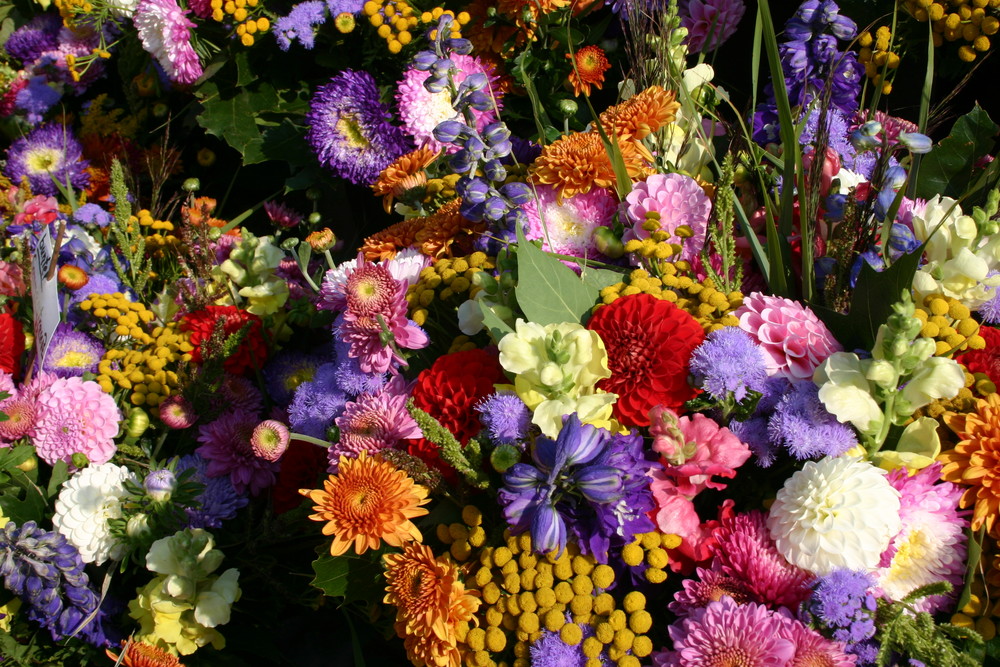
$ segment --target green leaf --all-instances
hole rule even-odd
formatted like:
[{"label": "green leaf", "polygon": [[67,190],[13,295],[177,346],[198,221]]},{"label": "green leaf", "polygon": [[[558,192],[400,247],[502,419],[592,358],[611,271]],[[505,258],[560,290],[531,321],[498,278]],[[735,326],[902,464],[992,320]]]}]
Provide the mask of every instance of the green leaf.
[{"label": "green leaf", "polygon": [[29,521],[44,522],[47,509],[47,499],[40,488],[23,472],[15,468],[9,472],[13,486],[9,486],[0,493],[0,506],[4,515],[19,525]]},{"label": "green leaf", "polygon": [[971,599],[971,591],[973,582],[976,578],[979,570],[980,560],[982,554],[986,528],[985,524],[977,534],[973,534],[969,528],[965,529],[967,537],[967,565],[964,580],[964,585],[960,593],[956,606],[957,610],[963,608]]},{"label": "green leaf", "polygon": [[257,116],[260,112],[270,110],[278,106],[279,99],[273,87],[263,82],[253,91],[244,89],[235,94],[230,91],[221,91],[215,83],[209,81],[202,85],[198,91],[204,110],[197,118],[197,122],[210,134],[222,139],[243,156],[243,164],[248,165],[265,161],[267,157],[262,150],[263,137],[258,126]]},{"label": "green leaf", "polygon": [[488,304],[482,299],[477,302],[483,314],[484,321],[484,325],[489,332],[494,342],[497,343],[506,335],[513,332],[513,328],[497,314],[493,307]]},{"label": "green leaf", "polygon": [[588,286],[599,291],[607,287],[623,282],[624,275],[619,272],[607,269],[597,269],[584,266],[581,272],[580,278]]},{"label": "green leaf", "polygon": [[937,194],[958,199],[964,195],[972,183],[978,161],[993,149],[998,127],[981,107],[976,105],[973,110],[956,121],[949,136],[944,139],[929,153],[922,157],[916,189],[917,197],[930,198]]},{"label": "green leaf", "polygon": [[325,595],[333,597],[345,596],[347,590],[349,569],[348,559],[344,557],[334,557],[327,554],[312,562],[315,578],[311,581],[311,585],[323,591]]},{"label": "green leaf", "polygon": [[46,490],[47,496],[51,498],[57,495],[63,483],[68,479],[69,475],[68,466],[65,461],[59,460],[53,467],[52,472]]},{"label": "green leaf", "polygon": [[580,323],[598,299],[599,291],[583,282],[572,270],[525,239],[523,232],[519,227],[517,252],[518,280],[515,292],[519,306],[529,320],[541,325],[569,322]]},{"label": "green leaf", "polygon": [[370,552],[361,557],[345,556],[334,557],[327,553],[312,563],[315,577],[311,584],[331,597],[343,597],[345,602],[360,600],[374,602],[382,598],[384,587],[383,568],[381,562],[381,552]]}]

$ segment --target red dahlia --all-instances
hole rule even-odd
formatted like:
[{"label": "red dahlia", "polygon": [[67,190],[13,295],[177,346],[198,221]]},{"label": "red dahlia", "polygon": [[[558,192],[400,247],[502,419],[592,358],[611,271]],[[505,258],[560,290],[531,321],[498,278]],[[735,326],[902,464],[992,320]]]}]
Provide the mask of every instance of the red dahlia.
[{"label": "red dahlia", "polygon": [[15,376],[19,376],[21,357],[25,348],[25,338],[21,324],[8,311],[2,311],[0,315],[0,370]]},{"label": "red dahlia", "polygon": [[970,350],[954,358],[966,367],[970,373],[983,373],[996,385],[1000,388],[1000,329],[982,325],[977,333],[985,339],[985,348],[981,350]]},{"label": "red dahlia", "polygon": [[250,329],[232,356],[225,360],[224,367],[227,372],[239,375],[249,368],[260,369],[266,360],[267,350],[263,337],[262,322],[259,317],[233,306],[207,306],[206,308],[187,314],[182,321],[181,330],[190,332],[190,343],[193,347],[192,360],[196,363],[202,363],[209,353],[208,344],[218,321],[223,322],[223,330],[227,337],[238,332],[249,322]]},{"label": "red dahlia", "polygon": [[695,390],[688,384],[689,362],[692,351],[705,339],[702,327],[693,317],[673,304],[646,294],[637,294],[619,298],[610,304],[600,307],[586,326],[599,334],[607,349],[612,376],[598,383],[598,388],[619,395],[614,407],[614,417],[625,426],[648,426],[650,422],[648,415],[650,409],[659,404],[676,410],[695,395]]}]

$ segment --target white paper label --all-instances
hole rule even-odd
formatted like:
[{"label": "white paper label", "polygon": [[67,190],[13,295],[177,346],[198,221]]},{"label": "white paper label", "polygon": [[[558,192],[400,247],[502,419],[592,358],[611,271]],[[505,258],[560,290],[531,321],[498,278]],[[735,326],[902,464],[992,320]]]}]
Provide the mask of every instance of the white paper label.
[{"label": "white paper label", "polygon": [[45,227],[37,240],[32,257],[31,294],[33,309],[36,358],[36,370],[41,368],[50,342],[60,321],[60,307],[56,277],[47,278],[52,262],[56,261],[53,255],[53,244],[49,229]]}]

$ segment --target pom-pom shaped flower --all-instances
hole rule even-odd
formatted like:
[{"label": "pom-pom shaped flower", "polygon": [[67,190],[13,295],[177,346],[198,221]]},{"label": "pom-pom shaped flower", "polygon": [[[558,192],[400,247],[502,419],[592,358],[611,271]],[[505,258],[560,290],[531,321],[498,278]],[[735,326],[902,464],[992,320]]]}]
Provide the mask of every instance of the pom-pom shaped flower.
[{"label": "pom-pom shaped flower", "polygon": [[113,398],[104,392],[96,382],[83,380],[77,377],[57,379],[38,394],[35,404],[36,417],[33,442],[40,458],[51,466],[60,460],[71,463],[73,454],[82,452],[92,464],[106,463],[117,450],[113,438],[117,435],[122,415]]},{"label": "pom-pom shaped flower", "polygon": [[249,369],[260,369],[267,358],[267,348],[264,341],[261,318],[234,306],[218,306],[210,305],[201,310],[189,313],[184,317],[180,329],[190,333],[190,345],[194,348],[191,353],[192,359],[195,363],[202,363],[211,355],[218,355],[222,350],[212,349],[212,337],[217,327],[221,326],[224,340],[245,329],[243,339],[233,353],[224,359],[223,367],[226,371],[238,376]]},{"label": "pom-pom shaped flower", "polygon": [[58,192],[53,179],[61,184],[69,183],[74,188],[85,189],[91,180],[87,170],[88,162],[82,159],[82,146],[68,127],[59,123],[50,123],[36,128],[26,136],[16,139],[9,147],[4,173],[12,183],[19,183],[23,178],[27,178],[32,192],[41,195],[56,196]]},{"label": "pom-pom shaped flower", "polygon": [[610,224],[617,209],[617,201],[608,189],[596,188],[585,194],[580,194],[557,201],[557,192],[553,187],[540,186],[535,189],[537,196],[521,208],[527,217],[526,238],[542,240],[542,248],[560,254],[596,259],[602,257],[593,236],[597,230]]},{"label": "pom-pom shaped flower", "polygon": [[614,407],[614,416],[625,426],[649,426],[648,412],[656,405],[678,408],[694,396],[695,391],[687,382],[689,361],[692,352],[704,339],[703,329],[693,317],[670,302],[643,293],[623,297],[599,308],[587,323],[587,329],[597,333],[607,349],[611,377],[598,382],[598,388],[619,395]]},{"label": "pom-pom shaped flower", "polygon": [[689,31],[685,41],[689,53],[708,52],[716,49],[733,35],[745,11],[745,6],[743,0],[689,0],[679,7],[681,18],[681,26]]},{"label": "pom-pom shaped flower", "polygon": [[[690,262],[699,256],[704,245],[708,221],[712,207],[711,201],[697,181],[684,174],[672,173],[668,174],[652,174],[644,181],[635,184],[622,205],[628,221],[624,240],[649,238],[651,232],[642,228],[651,213],[659,216],[659,229],[670,234],[669,243],[682,244],[683,250],[680,258]],[[693,233],[690,238],[681,239],[675,231],[682,226],[689,226]]]},{"label": "pom-pom shaped flower", "polygon": [[78,549],[84,562],[100,565],[109,559],[116,560],[121,558],[124,544],[112,535],[109,520],[122,518],[122,500],[127,494],[125,486],[126,480],[138,484],[138,480],[127,468],[109,463],[89,466],[76,473],[64,483],[55,504],[53,527]]},{"label": "pom-pom shaped flower", "polygon": [[133,21],[143,48],[155,58],[171,81],[184,85],[194,84],[203,73],[199,58],[190,42],[190,28],[194,28],[195,24],[185,17],[186,12],[173,0],[139,0],[133,17]]},{"label": "pom-pom shaped flower", "polygon": [[960,508],[973,508],[971,523],[972,531],[978,531],[985,525],[990,534],[996,536],[998,532],[996,521],[1000,508],[1000,394],[991,394],[985,399],[977,401],[975,412],[950,414],[944,420],[960,440],[954,449],[944,452],[938,459],[944,463],[942,479],[966,487],[960,501]]},{"label": "pom-pom shaped flower", "polygon": [[824,575],[836,568],[870,570],[878,566],[880,556],[901,528],[899,492],[890,485],[883,471],[866,462],[848,457],[827,457],[817,462],[807,462],[801,470],[793,474],[778,493],[768,515],[768,528],[779,552],[791,563],[814,574]]},{"label": "pom-pom shaped flower", "polygon": [[254,429],[251,436],[251,447],[255,455],[265,460],[274,462],[280,460],[289,445],[290,433],[287,425],[275,420],[265,420]]},{"label": "pom-pom shaped flower", "polygon": [[299,492],[313,500],[315,513],[309,518],[325,523],[321,532],[334,537],[329,550],[334,557],[344,554],[353,546],[355,553],[361,554],[370,549],[378,549],[382,541],[391,546],[400,547],[409,541],[422,539],[420,531],[410,520],[428,513],[422,506],[428,502],[427,489],[417,484],[405,473],[387,462],[369,456],[363,450],[356,459],[340,458],[337,475],[329,475],[322,490],[303,489]]},{"label": "pom-pom shaped flower", "polygon": [[709,334],[704,343],[694,350],[690,362],[691,373],[701,382],[701,386],[716,400],[724,400],[731,394],[734,401],[739,402],[746,398],[748,391],[764,392],[766,379],[766,361],[761,349],[750,336],[737,327],[725,327]]},{"label": "pom-pom shaped flower", "polygon": [[739,318],[739,326],[759,343],[766,355],[769,375],[780,375],[794,382],[811,378],[817,367],[830,355],[843,349],[827,328],[810,309],[792,300],[754,292],[744,298],[742,306],[735,311],[734,315]]},{"label": "pom-pom shaped flower", "polygon": [[[557,201],[588,192],[594,187],[609,188],[615,183],[614,170],[600,137],[596,132],[566,134],[554,142],[545,146],[531,168],[532,178],[536,183],[554,186],[557,191]],[[634,143],[622,141],[620,145],[622,157],[626,170],[631,178],[640,178],[644,173],[644,161]]]}]

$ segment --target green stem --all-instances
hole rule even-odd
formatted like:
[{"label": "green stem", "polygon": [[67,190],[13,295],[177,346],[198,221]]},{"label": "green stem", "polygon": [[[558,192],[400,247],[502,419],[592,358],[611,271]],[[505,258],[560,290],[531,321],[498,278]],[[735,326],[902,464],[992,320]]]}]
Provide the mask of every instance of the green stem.
[{"label": "green stem", "polygon": [[292,432],[290,435],[290,440],[298,440],[310,443],[327,449],[332,446],[332,443],[318,438],[298,433]]}]

